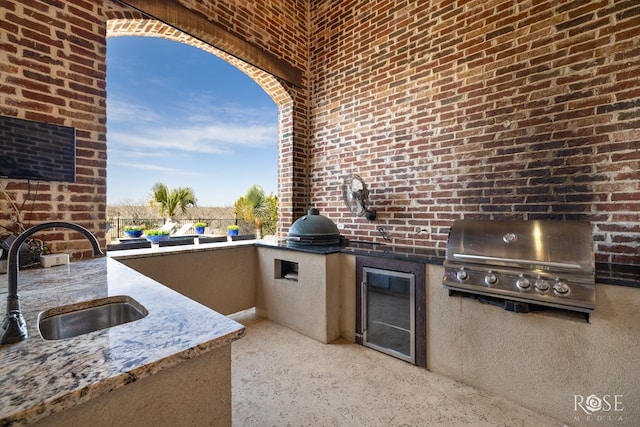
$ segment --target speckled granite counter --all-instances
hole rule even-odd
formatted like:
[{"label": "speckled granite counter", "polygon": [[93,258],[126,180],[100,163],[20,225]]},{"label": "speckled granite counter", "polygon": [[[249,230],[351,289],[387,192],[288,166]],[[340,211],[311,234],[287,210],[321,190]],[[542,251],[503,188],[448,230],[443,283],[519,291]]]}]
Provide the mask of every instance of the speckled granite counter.
[{"label": "speckled granite counter", "polygon": [[[28,327],[29,339],[16,344],[0,346],[0,377],[4,386],[0,394],[0,425],[26,424],[99,396],[105,393],[230,343],[244,335],[244,326],[203,306],[111,259],[102,257],[51,268],[20,271],[19,291],[24,316]],[[149,312],[148,316],[138,321],[73,338],[56,341],[46,341],[40,337],[37,327],[37,316],[41,310],[114,295],[128,295],[143,305]],[[4,274],[0,279],[0,296],[3,317],[8,278]]]}]

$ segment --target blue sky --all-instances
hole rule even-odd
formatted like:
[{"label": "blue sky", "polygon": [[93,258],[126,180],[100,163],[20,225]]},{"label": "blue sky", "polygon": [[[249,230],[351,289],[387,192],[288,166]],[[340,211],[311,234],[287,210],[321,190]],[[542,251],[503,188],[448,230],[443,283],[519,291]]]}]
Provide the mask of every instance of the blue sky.
[{"label": "blue sky", "polygon": [[189,45],[152,37],[111,37],[107,43],[107,200],[109,205],[146,201],[154,184],[162,181],[169,187],[192,187],[201,207],[231,206],[253,184],[259,184],[267,193],[277,194],[277,107],[268,95],[251,79],[233,66],[211,54]]}]

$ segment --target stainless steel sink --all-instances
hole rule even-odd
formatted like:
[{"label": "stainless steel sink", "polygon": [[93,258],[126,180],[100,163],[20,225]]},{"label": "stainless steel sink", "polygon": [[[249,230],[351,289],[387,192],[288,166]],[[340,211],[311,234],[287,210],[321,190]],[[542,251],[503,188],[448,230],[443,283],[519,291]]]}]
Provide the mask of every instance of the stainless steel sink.
[{"label": "stainless steel sink", "polygon": [[139,303],[129,296],[113,296],[50,309],[42,312],[38,316],[38,326],[41,336],[46,340],[59,340],[73,337],[131,322],[141,319],[148,315],[148,311]]}]

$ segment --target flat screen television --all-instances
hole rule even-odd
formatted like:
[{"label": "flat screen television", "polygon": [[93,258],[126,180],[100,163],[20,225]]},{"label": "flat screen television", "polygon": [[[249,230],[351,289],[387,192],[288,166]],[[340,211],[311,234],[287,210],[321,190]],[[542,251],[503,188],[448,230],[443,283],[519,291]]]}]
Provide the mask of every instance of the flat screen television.
[{"label": "flat screen television", "polygon": [[75,182],[76,162],[76,128],[9,117],[0,117],[0,178],[27,179],[53,181]]}]

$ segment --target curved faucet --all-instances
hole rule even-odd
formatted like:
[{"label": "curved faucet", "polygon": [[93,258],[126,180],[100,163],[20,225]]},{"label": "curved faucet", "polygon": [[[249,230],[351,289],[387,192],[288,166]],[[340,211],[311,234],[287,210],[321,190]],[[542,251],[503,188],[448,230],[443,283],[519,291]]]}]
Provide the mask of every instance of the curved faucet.
[{"label": "curved faucet", "polygon": [[25,242],[28,237],[39,231],[49,228],[67,228],[78,232],[85,236],[91,244],[94,256],[103,254],[99,246],[98,240],[90,231],[83,227],[73,223],[61,221],[44,223],[34,226],[23,232],[17,236],[10,246],[7,258],[7,277],[8,283],[7,312],[0,329],[1,336],[0,341],[0,345],[14,343],[24,340],[28,337],[26,325],[24,318],[21,312],[18,291],[18,276],[19,262],[18,258],[20,246]]}]

